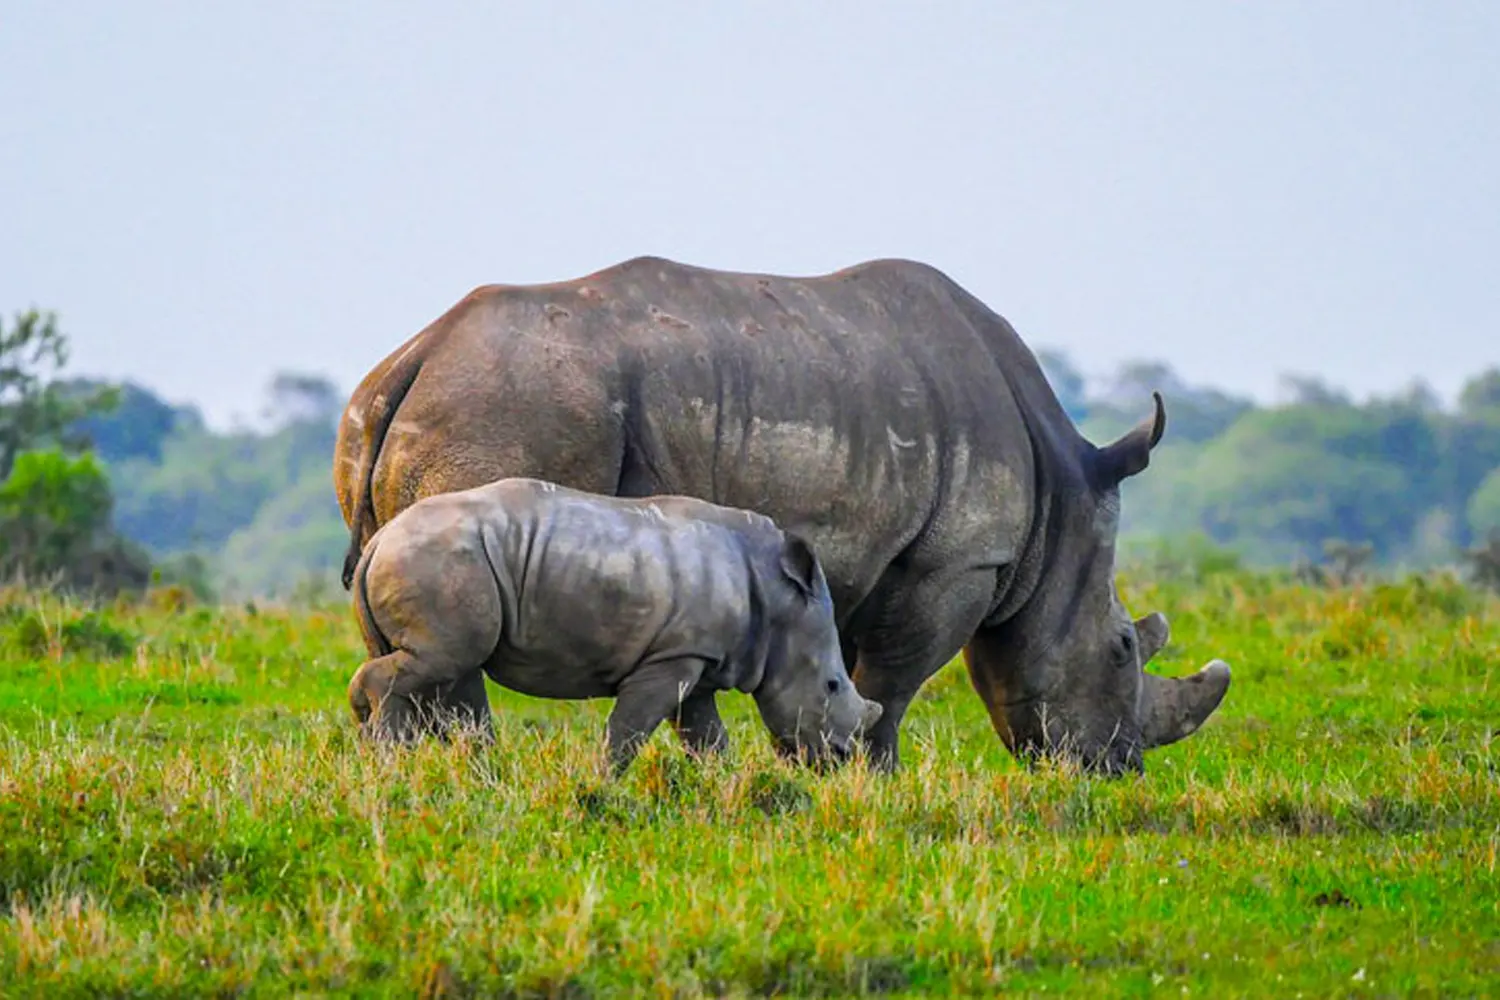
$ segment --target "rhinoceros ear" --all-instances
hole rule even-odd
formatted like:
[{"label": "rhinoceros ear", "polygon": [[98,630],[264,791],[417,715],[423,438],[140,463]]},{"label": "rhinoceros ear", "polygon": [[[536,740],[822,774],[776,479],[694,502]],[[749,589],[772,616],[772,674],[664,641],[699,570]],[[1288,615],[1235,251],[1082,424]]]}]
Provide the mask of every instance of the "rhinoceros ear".
[{"label": "rhinoceros ear", "polygon": [[1096,488],[1103,490],[1117,485],[1124,479],[1137,474],[1148,466],[1151,452],[1164,434],[1166,417],[1163,399],[1159,391],[1153,391],[1154,414],[1112,443],[1096,450],[1094,454],[1093,477]]},{"label": "rhinoceros ear", "polygon": [[783,573],[799,590],[804,597],[811,597],[815,589],[817,570],[817,561],[810,543],[794,533],[784,531],[784,542],[780,557],[780,566]]}]

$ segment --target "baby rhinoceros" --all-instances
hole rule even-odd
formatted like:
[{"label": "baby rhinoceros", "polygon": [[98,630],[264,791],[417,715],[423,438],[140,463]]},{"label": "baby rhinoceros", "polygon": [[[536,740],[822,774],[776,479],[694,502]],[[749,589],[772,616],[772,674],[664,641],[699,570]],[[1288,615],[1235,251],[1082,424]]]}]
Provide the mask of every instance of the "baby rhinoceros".
[{"label": "baby rhinoceros", "polygon": [[438,694],[468,707],[487,731],[490,714],[482,677],[527,695],[555,699],[617,698],[606,728],[612,773],[623,772],[658,725],[669,718],[690,751],[720,751],[728,740],[713,703],[714,691],[736,689],[752,695],[780,753],[803,753],[819,764],[848,757],[854,736],[876,723],[882,707],[859,696],[844,666],[825,575],[809,543],[758,514],[683,496],[620,498],[578,491],[535,479],[513,478],[418,501],[374,533],[359,561],[352,590],[370,656],[350,681],[349,699],[360,726],[371,737],[406,741],[418,733],[420,701]]}]

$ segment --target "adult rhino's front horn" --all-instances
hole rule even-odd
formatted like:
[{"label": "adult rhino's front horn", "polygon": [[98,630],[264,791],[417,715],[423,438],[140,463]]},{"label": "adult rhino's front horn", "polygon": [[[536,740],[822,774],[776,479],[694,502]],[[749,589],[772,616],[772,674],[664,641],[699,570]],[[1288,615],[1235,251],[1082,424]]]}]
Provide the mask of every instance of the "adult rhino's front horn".
[{"label": "adult rhino's front horn", "polygon": [[1162,614],[1154,612],[1135,622],[1143,672],[1139,704],[1142,750],[1163,746],[1185,738],[1197,730],[1218,707],[1227,693],[1231,677],[1230,667],[1217,657],[1191,676],[1168,678],[1144,672],[1145,665],[1167,642],[1169,631],[1167,620]]}]

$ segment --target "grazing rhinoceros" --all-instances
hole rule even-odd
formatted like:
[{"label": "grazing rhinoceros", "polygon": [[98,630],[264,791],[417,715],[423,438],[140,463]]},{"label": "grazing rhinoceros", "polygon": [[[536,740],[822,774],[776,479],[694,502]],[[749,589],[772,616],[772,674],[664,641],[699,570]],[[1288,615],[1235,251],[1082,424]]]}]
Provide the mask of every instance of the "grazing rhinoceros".
[{"label": "grazing rhinoceros", "polygon": [[722,750],[728,739],[711,701],[716,690],[737,689],[751,694],[780,751],[824,761],[847,757],[853,737],[880,717],[881,707],[858,696],[844,665],[825,576],[809,544],[760,515],[685,497],[630,499],[593,495],[533,479],[516,478],[420,500],[377,531],[355,568],[355,604],[371,657],[352,678],[348,693],[357,721],[371,735],[407,740],[416,734],[422,705],[435,690],[470,687],[482,732],[491,728],[482,677],[530,696],[559,699],[617,698],[607,726],[609,753],[616,773],[623,771],[659,724],[670,717],[689,750]]},{"label": "grazing rhinoceros", "polygon": [[812,541],[827,575],[849,668],[861,693],[884,706],[883,718],[866,736],[877,765],[896,766],[898,726],[920,686],[960,650],[1000,738],[1023,761],[1054,753],[1112,773],[1141,769],[1141,752],[1190,735],[1218,707],[1230,683],[1229,667],[1216,659],[1190,678],[1166,679],[1142,671],[1166,634],[1160,615],[1134,623],[1116,596],[1113,566],[1121,481],[1145,469],[1166,422],[1159,394],[1153,416],[1113,443],[1097,448],[1076,432],[1028,348],[1005,320],[935,268],[900,259],[869,262],[827,275],[801,278],[717,271],[646,256],[565,283],[479,287],[375,367],[357,388],[341,421],[334,470],[338,498],[352,535],[345,580],[370,532],[420,497],[523,474],[618,496],[681,493],[760,512]]}]

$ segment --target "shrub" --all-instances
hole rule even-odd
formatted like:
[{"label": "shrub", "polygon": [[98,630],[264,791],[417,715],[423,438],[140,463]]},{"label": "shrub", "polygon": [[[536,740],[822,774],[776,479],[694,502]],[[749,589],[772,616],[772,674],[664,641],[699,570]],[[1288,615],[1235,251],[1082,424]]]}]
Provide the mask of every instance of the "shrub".
[{"label": "shrub", "polygon": [[149,581],[149,562],[143,551],[114,534],[110,527],[111,494],[105,473],[91,453],[72,458],[57,449],[22,452],[17,456],[9,476],[0,485],[0,575],[36,580],[55,579],[69,589],[108,593],[141,588]]}]

